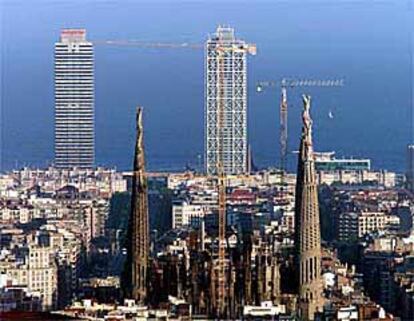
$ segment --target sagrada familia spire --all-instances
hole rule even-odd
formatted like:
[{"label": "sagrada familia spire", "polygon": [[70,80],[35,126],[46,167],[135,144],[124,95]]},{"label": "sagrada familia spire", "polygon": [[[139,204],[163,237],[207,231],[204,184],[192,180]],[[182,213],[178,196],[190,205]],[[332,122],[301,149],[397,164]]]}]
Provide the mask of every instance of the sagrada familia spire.
[{"label": "sagrada familia spire", "polygon": [[318,197],[312,141],[312,121],[310,115],[310,96],[303,95],[304,109],[302,115],[303,123],[300,147],[298,159],[297,179],[296,183],[295,228],[296,271],[298,286],[299,302],[299,312],[302,319],[307,320],[314,320],[314,315],[322,306],[321,258],[321,246],[320,225]]},{"label": "sagrada familia spire", "polygon": [[149,230],[148,205],[147,180],[145,174],[145,163],[143,137],[142,108],[138,106],[136,118],[137,129],[137,135],[135,149],[134,166],[132,186],[131,211],[129,222],[127,240],[127,254],[126,267],[123,287],[125,292],[125,296],[129,298],[135,299],[137,303],[143,305],[147,303],[148,262],[149,254]]}]

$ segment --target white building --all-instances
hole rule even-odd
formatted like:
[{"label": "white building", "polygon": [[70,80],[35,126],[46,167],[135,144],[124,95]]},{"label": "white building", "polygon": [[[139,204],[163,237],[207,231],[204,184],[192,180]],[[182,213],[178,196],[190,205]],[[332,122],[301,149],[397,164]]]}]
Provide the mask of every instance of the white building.
[{"label": "white building", "polygon": [[350,158],[346,159],[346,158],[339,159],[335,158],[335,152],[315,152],[315,167],[316,171],[371,171],[371,163],[370,159],[362,159]]},{"label": "white building", "polygon": [[269,317],[274,317],[280,314],[285,314],[286,312],[286,306],[284,305],[273,305],[272,302],[268,301],[263,301],[260,306],[251,306],[247,305],[243,307],[243,316],[246,318],[252,318],[257,319]]},{"label": "white building", "polygon": [[178,228],[191,225],[194,226],[199,226],[200,220],[204,217],[205,213],[205,208],[200,205],[195,205],[189,204],[184,201],[177,204],[173,204],[172,209],[172,228]]},{"label": "white building", "polygon": [[205,162],[207,174],[216,174],[220,132],[218,128],[219,116],[218,110],[221,105],[223,111],[222,126],[222,133],[223,167],[226,174],[238,174],[247,172],[247,60],[248,46],[244,41],[236,39],[233,28],[219,26],[214,34],[210,36],[205,45],[205,81],[206,85],[205,92],[206,99],[205,106]]},{"label": "white building", "polygon": [[317,172],[317,178],[318,184],[325,184],[330,185],[334,183],[351,184],[360,184],[366,182],[375,182],[380,185],[387,187],[392,187],[396,186],[398,178],[395,172],[390,172],[383,170],[378,170],[376,171],[371,169],[371,159],[343,158],[339,159],[335,158],[335,152],[315,152],[315,168]]},{"label": "white building", "polygon": [[351,306],[353,305],[346,307],[344,307],[340,308],[337,312],[337,316],[336,316],[338,321],[358,321],[359,319],[358,314],[358,310],[356,306]]},{"label": "white building", "polygon": [[92,43],[86,40],[86,31],[83,29],[65,29],[61,31],[60,42],[55,43],[55,161],[58,168],[80,167],[83,168],[93,167],[94,161],[94,56]]}]

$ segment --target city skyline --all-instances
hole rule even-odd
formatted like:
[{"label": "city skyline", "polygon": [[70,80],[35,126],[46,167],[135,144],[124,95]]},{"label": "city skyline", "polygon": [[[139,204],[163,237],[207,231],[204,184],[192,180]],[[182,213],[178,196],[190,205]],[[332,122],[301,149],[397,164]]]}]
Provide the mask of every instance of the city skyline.
[{"label": "city skyline", "polygon": [[[414,321],[414,119],[413,20],[410,0],[380,0],[368,4],[363,0],[308,0],[255,1],[233,0],[161,0],[151,1],[73,0],[55,1],[33,0],[36,5],[20,0],[0,2],[8,12],[2,25],[2,56],[0,165],[0,320],[41,320],[70,319],[144,321],[238,320],[307,321]],[[13,156],[31,166],[12,165]],[[55,162],[45,160],[52,153]]]},{"label": "city skyline", "polygon": [[[291,21],[285,21],[290,32],[290,41],[286,43],[282,30],[275,25],[272,34],[258,32],[273,25],[263,13],[263,25],[245,26],[242,22],[247,13],[242,10],[227,21],[243,38],[258,44],[259,54],[251,61],[248,81],[249,111],[249,142],[255,163],[262,167],[278,165],[277,121],[276,98],[273,90],[260,96],[253,92],[257,80],[276,80],[280,77],[304,75],[309,78],[345,78],[346,86],[341,92],[332,91],[327,93],[310,90],[320,107],[315,113],[321,127],[315,139],[321,151],[336,150],[338,155],[370,158],[375,168],[405,171],[405,149],[410,139],[409,126],[395,126],[396,122],[408,122],[410,118],[409,85],[408,54],[406,50],[408,42],[405,6],[401,5],[375,5],[376,10],[368,12],[366,6],[343,5],[343,15],[339,17],[339,10],[329,6],[322,6],[322,11],[332,13],[341,24],[345,24],[345,17],[360,10],[372,23],[381,20],[383,9],[388,8],[401,16],[401,21],[390,27],[401,32],[395,36],[377,24],[349,26],[349,31],[336,36],[337,43],[347,52],[355,49],[359,56],[344,56],[332,45],[327,52],[323,39],[332,40],[335,28],[328,29],[332,22],[322,20],[319,28],[321,41],[311,34],[306,40],[292,25],[299,21],[309,25],[310,18],[317,18],[316,12],[304,14],[305,10],[297,10]],[[203,50],[180,50],[125,48],[98,45],[95,51],[97,79],[96,94],[96,156],[97,164],[129,169],[131,152],[127,147],[133,139],[133,105],[142,101],[147,107],[148,127],[152,129],[148,139],[148,169],[153,170],[180,170],[188,163],[193,167],[198,167],[198,155],[203,155]],[[11,131],[10,126],[17,123],[18,115],[29,105],[15,94],[16,84],[26,87],[26,80],[21,78],[18,70],[12,74],[16,67],[7,67],[4,72],[6,93],[3,105],[2,168],[7,169],[22,165],[44,166],[54,158],[51,152],[52,133],[51,118],[53,96],[50,92],[53,85],[45,71],[52,68],[50,52],[45,55],[44,49],[52,45],[45,37],[56,38],[62,27],[86,27],[92,41],[103,39],[146,39],[150,41],[203,43],[208,32],[216,27],[222,18],[208,19],[186,36],[172,30],[165,34],[152,31],[141,37],[132,29],[123,36],[119,30],[105,30],[73,12],[71,7],[65,8],[76,17],[71,23],[65,22],[59,5],[56,15],[48,32],[34,32],[32,38],[37,39],[31,51],[43,68],[34,74],[35,80],[32,87],[37,93],[32,98],[33,109],[23,111],[29,117]],[[293,107],[290,128],[293,134],[288,146],[295,146],[299,125],[297,121],[298,108]],[[304,68],[303,58],[295,56],[296,64],[289,58],[302,44],[311,49],[305,56],[311,63]],[[5,33],[6,59],[21,46],[26,46],[25,40],[18,45]],[[383,80],[369,71],[374,67],[385,69],[392,60],[396,62]],[[35,68],[26,64],[31,58],[16,54],[12,59],[24,59],[17,64],[32,72]],[[384,53],[368,63],[370,54],[378,46],[384,47]],[[393,101],[370,93],[384,90],[393,96]],[[379,38],[371,45],[360,41],[376,33]],[[339,73],[315,71],[334,64]],[[349,68],[349,57],[356,61],[359,71]],[[293,106],[300,105],[299,94],[291,97]],[[359,34],[356,40],[349,40],[349,34],[357,29]],[[190,7],[185,6],[184,19],[195,11]],[[15,24],[7,18],[4,24],[8,31]],[[109,9],[97,6],[99,14],[105,15]],[[156,65],[160,72],[151,73],[148,67]],[[363,123],[370,123],[370,131],[362,131]],[[329,139],[332,132],[337,133],[335,143]],[[166,86],[166,82],[177,83],[180,87]],[[19,35],[22,28],[16,27],[13,34]],[[177,62],[168,67],[166,62],[172,59]],[[263,12],[265,5],[258,3],[257,8]],[[295,167],[290,155],[290,171]],[[289,11],[284,7],[280,7],[280,14]],[[324,63],[317,59],[318,55],[326,58]],[[173,149],[178,140],[185,143]],[[392,54],[387,47],[392,43],[394,48]],[[35,140],[38,146],[35,151],[31,149]],[[349,144],[350,140],[360,141],[360,144]],[[162,86],[162,95],[154,93]],[[227,15],[231,6],[224,5]],[[106,83],[112,90],[103,90]],[[331,110],[334,119],[327,117]],[[126,83],[137,83],[132,88]],[[243,10],[249,10],[245,3]],[[265,63],[271,69],[265,70]]]}]

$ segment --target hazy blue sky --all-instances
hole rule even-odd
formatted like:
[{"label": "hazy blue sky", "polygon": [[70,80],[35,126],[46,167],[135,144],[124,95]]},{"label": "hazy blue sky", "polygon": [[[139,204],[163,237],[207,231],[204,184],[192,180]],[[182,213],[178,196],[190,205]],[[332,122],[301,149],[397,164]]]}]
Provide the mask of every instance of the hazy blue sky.
[{"label": "hazy blue sky", "polygon": [[[258,55],[249,59],[249,137],[255,162],[262,166],[276,164],[278,157],[278,91],[270,90],[259,96],[254,90],[255,81],[288,77],[345,78],[346,87],[339,89],[309,90],[313,97],[314,138],[317,150],[336,150],[340,155],[372,157],[374,166],[400,170],[405,168],[405,146],[410,141],[412,76],[410,72],[410,58],[412,47],[410,32],[414,29],[414,18],[410,1],[344,1],[291,1],[77,1],[1,0],[1,99],[2,119],[1,156],[3,169],[19,164],[44,165],[53,158],[53,47],[61,28],[87,28],[89,40],[116,39],[133,39],[153,41],[204,43],[208,33],[213,32],[218,24],[229,24],[235,28],[238,37],[257,44]],[[203,50],[182,49],[178,50],[95,46],[96,86],[96,155],[98,164],[130,168],[133,148],[135,105],[143,105],[145,109],[145,140],[147,148],[147,161],[150,169],[181,169],[187,161],[196,164],[196,156],[203,151]],[[300,89],[289,91],[289,149],[297,149],[300,120]],[[335,119],[329,119],[328,111],[333,111]]]}]

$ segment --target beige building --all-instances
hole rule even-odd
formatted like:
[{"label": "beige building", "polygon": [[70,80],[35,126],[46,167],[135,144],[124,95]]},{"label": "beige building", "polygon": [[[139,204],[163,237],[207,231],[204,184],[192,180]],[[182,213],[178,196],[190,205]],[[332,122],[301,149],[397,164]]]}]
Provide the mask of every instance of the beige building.
[{"label": "beige building", "polygon": [[376,182],[380,185],[391,188],[397,185],[397,176],[395,172],[381,171],[355,170],[337,170],[333,171],[317,171],[317,178],[318,184],[325,184],[330,185],[334,183],[351,184],[360,184],[364,182]]},{"label": "beige building", "polygon": [[53,249],[49,247],[43,247],[35,245],[31,245],[24,262],[14,262],[13,266],[5,269],[6,274],[18,285],[25,285],[32,294],[40,298],[43,310],[48,310],[56,308],[58,291],[57,280],[57,265],[54,259]]},{"label": "beige building", "polygon": [[393,228],[398,227],[400,223],[400,220],[398,216],[393,215],[383,212],[361,212],[357,213],[353,212],[347,213],[341,213],[339,217],[339,224],[338,239],[342,241],[346,241],[355,240],[362,237],[367,234],[375,232],[381,232]]}]

